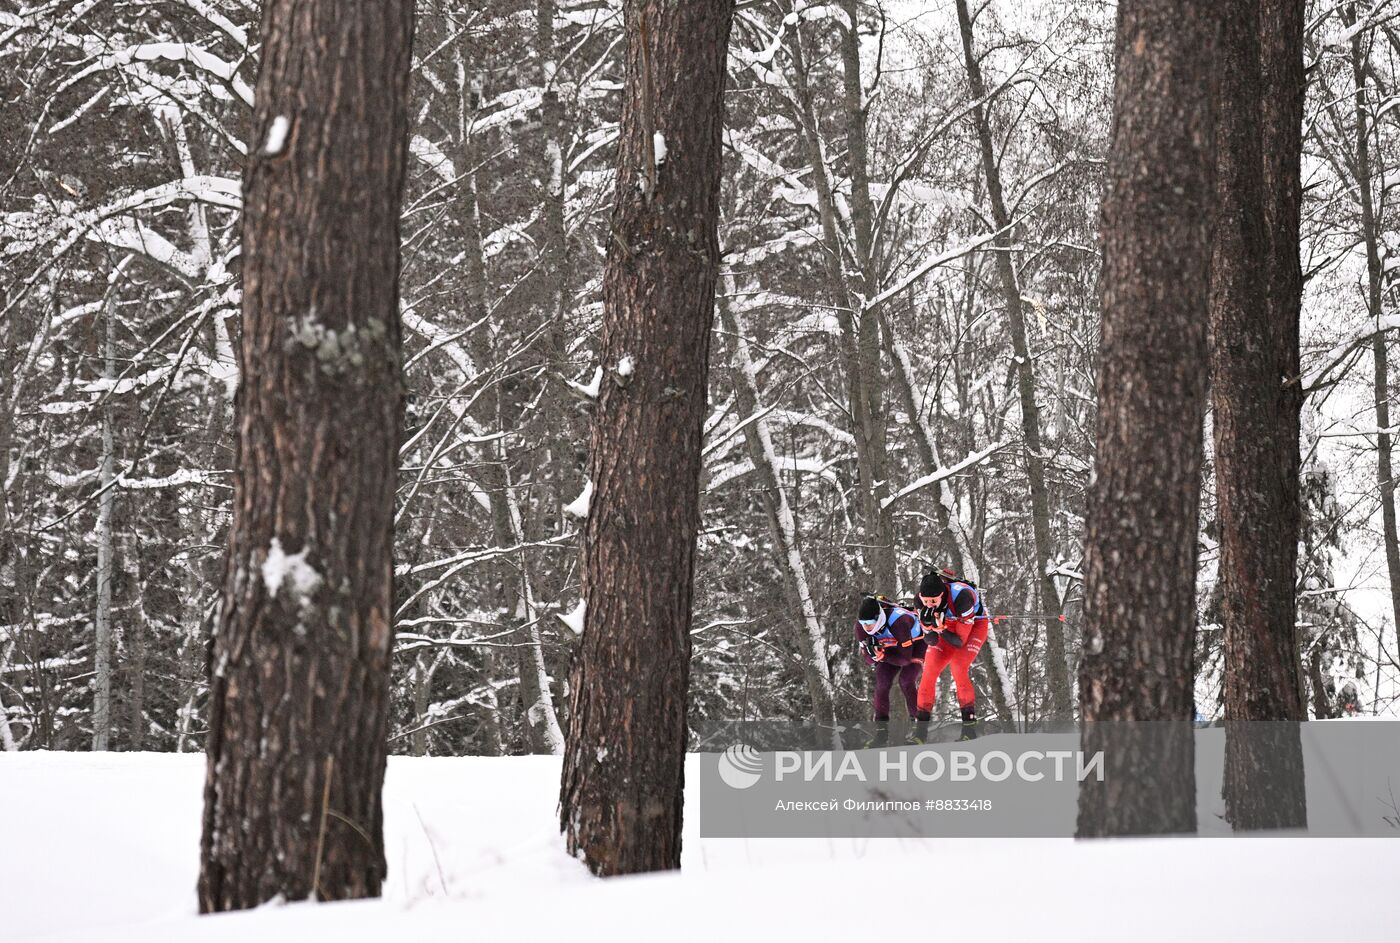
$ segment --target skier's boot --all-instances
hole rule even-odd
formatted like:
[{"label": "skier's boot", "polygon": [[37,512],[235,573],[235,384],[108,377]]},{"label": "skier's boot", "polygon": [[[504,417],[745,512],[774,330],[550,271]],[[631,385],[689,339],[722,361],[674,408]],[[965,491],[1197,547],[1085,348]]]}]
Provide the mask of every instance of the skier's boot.
[{"label": "skier's boot", "polygon": [[907,739],[909,743],[919,745],[927,743],[929,735],[929,725],[931,717],[930,712],[920,711],[915,718],[910,732]]},{"label": "skier's boot", "polygon": [[889,745],[889,720],[875,721],[872,735],[866,744],[866,748],[876,749],[883,748]]},{"label": "skier's boot", "polygon": [[961,715],[962,723],[960,735],[958,738],[959,742],[974,740],[978,738],[977,725],[977,720],[975,712],[975,704],[969,704],[961,707]]}]

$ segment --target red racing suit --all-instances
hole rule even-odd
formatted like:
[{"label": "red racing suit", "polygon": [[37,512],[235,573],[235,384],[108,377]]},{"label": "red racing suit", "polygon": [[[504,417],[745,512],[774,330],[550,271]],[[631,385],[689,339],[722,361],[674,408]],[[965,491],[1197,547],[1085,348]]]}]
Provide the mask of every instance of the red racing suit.
[{"label": "red racing suit", "polygon": [[960,707],[967,708],[975,703],[975,690],[970,675],[970,668],[990,632],[990,618],[979,591],[969,584],[958,581],[949,581],[942,616],[942,632],[954,632],[963,644],[959,648],[941,639],[936,644],[930,643],[926,654],[917,702],[919,720],[928,720],[936,701],[938,678],[946,666],[951,668]]}]

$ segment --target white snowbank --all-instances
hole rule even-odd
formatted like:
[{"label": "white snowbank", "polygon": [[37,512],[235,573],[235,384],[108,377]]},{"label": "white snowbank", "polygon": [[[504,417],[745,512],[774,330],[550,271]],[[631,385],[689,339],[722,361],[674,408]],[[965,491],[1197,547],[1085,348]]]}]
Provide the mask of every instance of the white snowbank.
[{"label": "white snowbank", "polygon": [[[1400,862],[1400,844],[1382,839],[1169,839],[1079,843],[1069,840],[699,840],[698,793],[688,793],[682,873],[597,882],[564,852],[557,830],[558,758],[390,758],[385,794],[388,877],[383,901],[326,905],[296,904],[210,918],[194,916],[203,761],[202,755],[0,753],[0,807],[7,811],[0,851],[0,906],[6,943],[40,938],[87,943],[223,941],[270,943],[498,940],[718,940],[739,939],[870,940],[894,938],[888,898],[908,898],[910,939],[924,939],[918,920],[936,920],[937,938],[1056,941],[1329,939],[1344,925],[1349,936],[1384,938],[1392,934],[1400,903],[1389,886]],[[693,757],[686,783],[699,782]]]}]

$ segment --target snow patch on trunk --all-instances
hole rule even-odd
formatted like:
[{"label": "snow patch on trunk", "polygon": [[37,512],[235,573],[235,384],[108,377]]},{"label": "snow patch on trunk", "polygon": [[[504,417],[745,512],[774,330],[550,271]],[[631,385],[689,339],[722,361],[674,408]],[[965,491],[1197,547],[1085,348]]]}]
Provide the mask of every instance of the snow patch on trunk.
[{"label": "snow patch on trunk", "polygon": [[296,602],[305,602],[321,586],[322,578],[318,571],[305,561],[309,550],[305,548],[295,554],[286,554],[279,538],[273,537],[261,568],[265,586],[270,596],[276,598],[285,583]]},{"label": "snow patch on trunk", "polygon": [[280,154],[284,150],[290,126],[289,119],[283,115],[278,115],[273,120],[264,146],[263,153],[268,156],[274,156]]}]

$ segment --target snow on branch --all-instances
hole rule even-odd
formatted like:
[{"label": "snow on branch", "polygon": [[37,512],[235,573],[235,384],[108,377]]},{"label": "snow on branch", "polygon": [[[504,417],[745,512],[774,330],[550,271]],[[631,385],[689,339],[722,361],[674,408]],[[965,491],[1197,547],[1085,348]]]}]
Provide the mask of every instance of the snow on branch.
[{"label": "snow on branch", "polygon": [[59,92],[96,73],[125,67],[136,63],[160,60],[186,63],[225,82],[241,102],[251,109],[254,102],[253,91],[237,72],[237,66],[193,44],[178,42],[152,42],[133,46],[118,52],[102,56],[60,86]]},{"label": "snow on branch", "polygon": [[911,483],[895,494],[883,500],[882,509],[888,507],[907,496],[946,479],[979,465],[995,453],[1007,447],[1009,442],[1002,440],[978,452],[971,453],[958,463],[944,467]]},{"label": "snow on branch", "polygon": [[564,507],[564,513],[578,519],[586,519],[589,513],[593,491],[593,482],[589,480],[575,500]]},{"label": "snow on branch", "polygon": [[[1383,332],[1400,328],[1400,313],[1383,317],[1354,333],[1328,351],[1319,365],[1313,369],[1305,372],[1297,379],[1305,393],[1313,392],[1325,382],[1328,376],[1348,359],[1356,348]],[[1284,378],[1285,387],[1296,381],[1291,378]]]},{"label": "snow on branch", "polygon": [[908,275],[893,286],[880,293],[865,303],[866,310],[872,310],[910,288],[933,270],[974,252],[992,242],[1020,222],[1014,220],[1006,229],[985,234],[952,250],[930,257],[920,264]]},{"label": "snow on branch", "polygon": [[582,397],[591,400],[597,399],[601,390],[601,385],[604,372],[602,366],[597,366],[589,383],[585,385],[572,380],[566,380],[568,387]]},{"label": "snow on branch", "polygon": [[575,609],[568,613],[557,613],[557,617],[576,635],[581,635],[584,631],[587,606],[586,600],[581,599]]}]

